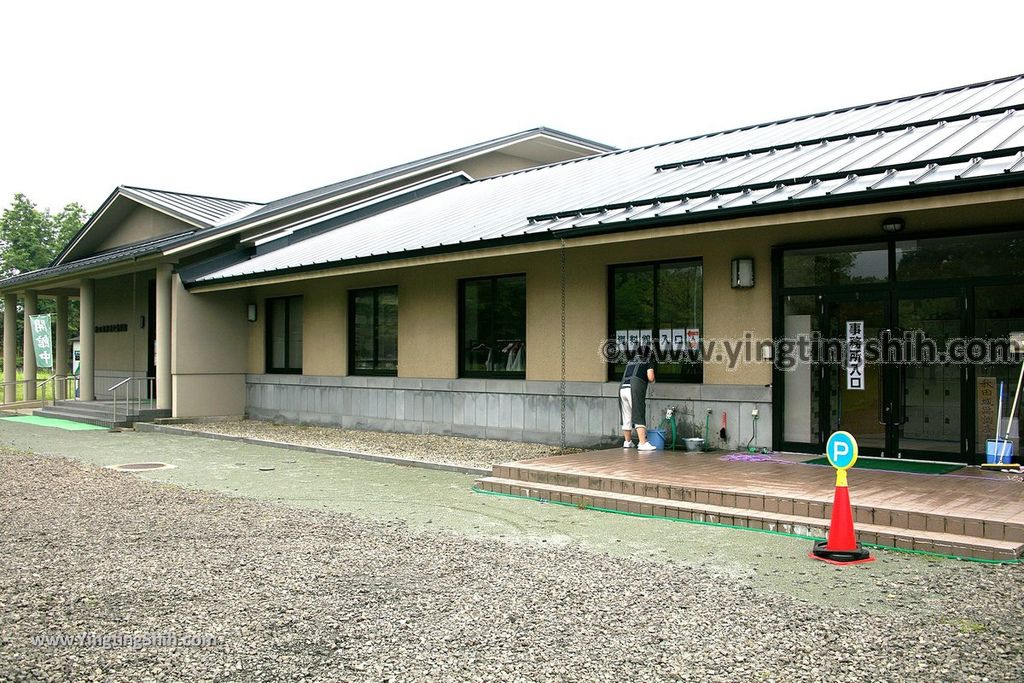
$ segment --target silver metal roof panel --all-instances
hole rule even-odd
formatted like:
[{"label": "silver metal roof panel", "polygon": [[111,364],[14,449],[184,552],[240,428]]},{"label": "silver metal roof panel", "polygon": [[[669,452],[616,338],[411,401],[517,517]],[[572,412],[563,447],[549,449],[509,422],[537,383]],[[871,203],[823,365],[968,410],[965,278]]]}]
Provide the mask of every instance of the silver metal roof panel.
[{"label": "silver metal roof panel", "polygon": [[[788,203],[911,188],[942,182],[1006,176],[1024,170],[1017,154],[995,155],[1021,142],[1024,111],[991,111],[991,105],[1024,104],[1024,81],[1017,77],[950,90],[575,160],[476,181],[256,257],[198,279],[209,281],[423,249],[538,235],[580,227],[596,228],[656,218],[663,219],[732,210],[777,207]],[[986,156],[973,166],[969,156]]]}]

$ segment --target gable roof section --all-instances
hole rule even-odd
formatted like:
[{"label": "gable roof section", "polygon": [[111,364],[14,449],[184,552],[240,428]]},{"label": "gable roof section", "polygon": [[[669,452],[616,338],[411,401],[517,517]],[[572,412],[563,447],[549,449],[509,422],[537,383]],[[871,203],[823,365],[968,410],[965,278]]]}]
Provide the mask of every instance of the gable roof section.
[{"label": "gable roof section", "polygon": [[492,152],[500,151],[513,145],[538,138],[545,138],[589,150],[596,154],[616,151],[614,147],[546,127],[537,127],[445,152],[352,178],[336,183],[275,200],[235,220],[227,221],[204,237],[214,237],[243,230],[312,207],[352,194],[365,192],[383,184],[396,182],[406,177],[421,175],[457,162]]},{"label": "gable roof section", "polygon": [[[464,172],[444,171],[446,166],[484,154],[506,150],[538,140],[553,149],[563,149],[552,154],[563,159],[569,149],[575,155],[606,152],[615,148],[553,129],[538,127],[421,159],[274,201],[268,204],[124,185],[117,187],[48,267],[0,281],[0,287],[22,284],[139,256],[141,252],[172,254],[185,250],[193,250],[259,224],[274,221],[304,209],[338,201],[352,194],[365,195],[376,188],[389,189],[386,194],[378,194],[378,207],[371,207],[364,201],[352,206],[359,211],[346,212],[344,205],[319,217],[327,226],[336,222],[335,214],[369,215],[471,180]],[[192,229],[90,254],[105,237],[104,230],[116,225],[140,204],[177,219]],[[324,226],[308,226],[308,217],[291,226],[278,224],[271,232],[284,236],[282,243],[290,240],[290,233],[313,234]],[[417,179],[414,183],[396,187],[404,178]],[[438,175],[424,179],[424,174],[438,168]],[[76,259],[76,250],[86,252],[85,256]]]},{"label": "gable roof section", "polygon": [[50,265],[56,266],[64,263],[89,234],[115,223],[136,205],[142,205],[175,218],[197,229],[210,228],[226,220],[234,220],[261,207],[259,203],[121,185],[117,187]]},{"label": "gable roof section", "polygon": [[483,179],[252,258],[198,278],[200,283],[241,279],[268,273],[316,269],[345,262],[402,257],[421,250],[441,251],[604,230],[620,230],[640,222],[684,222],[878,200],[894,197],[1024,184],[1024,113],[1014,108],[1024,105],[1024,76],[1008,78],[574,160]]}]

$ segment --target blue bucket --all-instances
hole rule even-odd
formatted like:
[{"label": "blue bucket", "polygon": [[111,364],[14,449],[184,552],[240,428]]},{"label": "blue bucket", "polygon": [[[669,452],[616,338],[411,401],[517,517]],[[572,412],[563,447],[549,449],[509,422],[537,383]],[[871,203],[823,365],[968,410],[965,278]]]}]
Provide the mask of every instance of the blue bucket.
[{"label": "blue bucket", "polygon": [[[1012,462],[1013,456],[1013,442],[1011,441],[988,439],[986,445],[986,462],[989,464],[1008,464]],[[999,457],[1001,453],[1004,459],[1000,462]]]},{"label": "blue bucket", "polygon": [[649,429],[647,433],[648,440],[656,449],[663,450],[665,447],[665,430],[659,428],[657,429]]}]

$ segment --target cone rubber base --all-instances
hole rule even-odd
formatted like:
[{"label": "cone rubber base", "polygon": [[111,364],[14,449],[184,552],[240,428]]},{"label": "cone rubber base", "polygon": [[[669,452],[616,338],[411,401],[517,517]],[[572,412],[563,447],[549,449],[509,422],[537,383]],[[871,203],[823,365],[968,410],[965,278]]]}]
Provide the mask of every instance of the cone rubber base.
[{"label": "cone rubber base", "polygon": [[815,542],[812,552],[808,556],[812,559],[823,561],[831,564],[842,565],[865,563],[875,561],[867,549],[857,546],[852,550],[831,550],[827,549],[827,541]]}]

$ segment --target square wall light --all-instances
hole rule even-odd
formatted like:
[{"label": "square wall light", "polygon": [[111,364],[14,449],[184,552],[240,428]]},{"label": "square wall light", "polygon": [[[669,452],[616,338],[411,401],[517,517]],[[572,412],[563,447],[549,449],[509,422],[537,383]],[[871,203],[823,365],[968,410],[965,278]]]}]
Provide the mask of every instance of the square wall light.
[{"label": "square wall light", "polygon": [[754,285],[754,260],[751,258],[744,257],[732,259],[731,264],[731,284],[732,288],[752,288]]},{"label": "square wall light", "polygon": [[256,322],[257,318],[257,306],[254,302],[247,305],[247,320],[250,322]]}]

